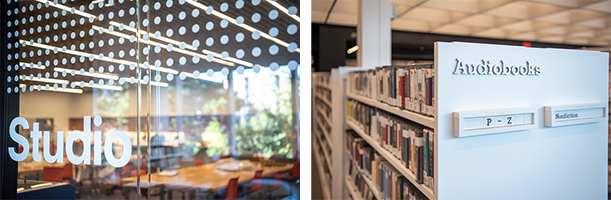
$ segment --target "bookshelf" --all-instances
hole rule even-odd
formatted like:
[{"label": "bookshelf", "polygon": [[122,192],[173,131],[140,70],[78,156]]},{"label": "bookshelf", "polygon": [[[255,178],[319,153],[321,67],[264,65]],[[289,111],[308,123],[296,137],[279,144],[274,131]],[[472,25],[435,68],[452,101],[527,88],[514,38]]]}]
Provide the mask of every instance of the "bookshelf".
[{"label": "bookshelf", "polygon": [[[611,169],[607,162],[610,157],[608,133],[609,128],[608,107],[603,106],[587,108],[607,110],[601,115],[597,113],[595,120],[576,119],[575,124],[553,127],[545,125],[545,120],[551,117],[544,112],[544,107],[558,107],[608,102],[608,70],[609,55],[601,52],[555,49],[544,49],[480,44],[439,42],[435,44],[435,63],[432,71],[436,76],[432,77],[433,113],[411,111],[396,104],[381,101],[376,94],[367,96],[354,92],[350,72],[364,72],[373,69],[364,67],[341,67],[335,70],[337,77],[331,79],[340,80],[334,87],[333,99],[342,101],[341,107],[334,106],[333,122],[343,121],[342,129],[352,129],[370,147],[427,199],[484,199],[507,198],[513,199],[536,198],[577,198],[604,199],[608,193],[608,173]],[[373,135],[377,129],[368,129],[349,115],[348,101],[355,101],[432,131],[433,154],[432,187],[417,181],[417,176],[402,163],[402,157],[381,144]],[[525,115],[533,116],[522,121],[530,127],[522,129],[515,129],[519,124],[502,124],[510,121],[503,121],[495,127],[481,127],[485,122],[469,124],[464,121],[455,121],[456,114],[471,113],[469,120],[521,115],[525,112],[523,108],[532,108]],[[490,70],[495,66],[518,69],[515,74],[471,71],[476,74],[453,73],[460,66],[474,66],[483,62],[490,63]],[[346,192],[337,198],[362,198],[351,177],[343,173]],[[347,173],[351,155],[349,150],[342,150],[344,164],[337,164]],[[466,130],[479,130],[478,134],[471,136],[457,136],[458,125]],[[332,140],[335,149],[344,147],[345,141]],[[574,74],[576,65],[588,67],[578,70],[588,73]],[[566,155],[589,155],[576,157],[572,160],[567,160]],[[331,138],[340,131],[333,127]],[[365,183],[372,185],[374,181],[364,178]],[[375,196],[382,196],[384,192],[376,191]],[[538,73],[529,72],[540,66]],[[579,109],[570,111],[583,112]],[[347,134],[342,130],[341,136]],[[372,88],[380,87],[374,84]]]},{"label": "bookshelf", "polygon": [[433,191],[429,188],[423,185],[416,182],[416,178],[414,174],[403,166],[401,165],[401,161],[385,149],[383,148],[375,141],[369,136],[365,134],[363,130],[354,122],[350,119],[347,119],[346,124],[353,130],[362,138],[382,156],[402,174],[407,179],[423,193],[427,198],[432,199],[436,199]]},{"label": "bookshelf", "polygon": [[353,183],[355,182],[349,177],[348,176],[345,180],[345,183],[348,190],[353,200],[360,200],[362,199],[361,196],[356,188],[356,187]]},{"label": "bookshelf", "polygon": [[[356,168],[357,170],[358,171],[352,173],[358,173],[362,175],[364,181],[368,186],[371,190],[371,191],[376,198],[377,199],[382,199],[381,193],[380,192],[377,187],[374,183],[369,177],[365,175],[366,173],[361,169]],[[355,161],[350,157],[350,152],[348,151],[346,151],[346,156],[347,154],[352,164],[355,166],[357,165]],[[352,179],[349,177],[346,179],[351,181],[351,182],[346,184],[353,186],[354,186]]]},{"label": "bookshelf", "polygon": [[331,156],[333,147],[333,143],[330,138],[330,129],[333,127],[329,116],[333,113],[330,95],[333,93],[329,83],[330,73],[320,72],[312,74],[312,101],[312,125],[313,127],[312,146],[314,158],[317,162],[317,167],[319,172],[324,199],[332,199],[332,186],[331,184],[334,177],[332,175],[332,161]]}]

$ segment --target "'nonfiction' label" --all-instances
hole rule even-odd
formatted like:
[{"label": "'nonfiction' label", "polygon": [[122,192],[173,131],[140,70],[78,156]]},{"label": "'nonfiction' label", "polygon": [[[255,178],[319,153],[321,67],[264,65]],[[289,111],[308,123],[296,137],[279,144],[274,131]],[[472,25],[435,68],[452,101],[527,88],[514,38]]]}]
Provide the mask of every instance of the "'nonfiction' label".
[{"label": "'nonfiction' label", "polygon": [[555,119],[564,119],[573,118],[577,118],[579,117],[578,114],[574,113],[566,113],[562,114],[557,114],[555,115]]}]

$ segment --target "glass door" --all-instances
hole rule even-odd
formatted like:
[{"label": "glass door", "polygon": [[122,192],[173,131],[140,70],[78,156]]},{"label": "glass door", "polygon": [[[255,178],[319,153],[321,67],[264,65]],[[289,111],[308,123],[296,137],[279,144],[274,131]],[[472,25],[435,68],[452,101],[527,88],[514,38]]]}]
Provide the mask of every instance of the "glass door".
[{"label": "glass door", "polygon": [[207,1],[179,0],[100,0],[86,1],[64,0],[8,0],[3,2],[1,21],[4,25],[2,43],[2,74],[3,82],[1,122],[6,133],[2,137],[1,194],[3,198],[33,197],[38,198],[219,198],[235,195],[246,198],[277,198],[298,195],[299,169],[298,127],[299,69],[299,0],[211,0]]}]

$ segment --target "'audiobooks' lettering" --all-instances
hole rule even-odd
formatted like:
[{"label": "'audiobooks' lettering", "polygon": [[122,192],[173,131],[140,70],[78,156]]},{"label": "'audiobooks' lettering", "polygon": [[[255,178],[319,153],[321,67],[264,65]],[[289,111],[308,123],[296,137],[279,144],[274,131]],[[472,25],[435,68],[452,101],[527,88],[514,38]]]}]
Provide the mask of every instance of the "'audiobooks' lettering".
[{"label": "'audiobooks' lettering", "polygon": [[456,61],[456,65],[453,74],[458,75],[509,75],[507,74],[516,75],[523,75],[538,76],[541,70],[539,66],[535,66],[531,65],[527,60],[525,65],[518,65],[520,66],[513,65],[509,66],[504,63],[501,59],[500,64],[493,64],[489,61],[482,59],[481,64],[464,64],[461,60],[457,58]]}]

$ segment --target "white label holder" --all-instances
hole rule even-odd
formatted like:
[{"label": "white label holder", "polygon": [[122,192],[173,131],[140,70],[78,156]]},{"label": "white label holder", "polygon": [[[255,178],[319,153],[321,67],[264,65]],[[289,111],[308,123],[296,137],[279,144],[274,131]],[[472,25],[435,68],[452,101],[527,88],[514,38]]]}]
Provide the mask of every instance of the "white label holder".
[{"label": "white label holder", "polygon": [[571,125],[590,123],[601,122],[607,122],[607,103],[596,103],[592,104],[569,105],[557,106],[544,106],[545,126],[549,127],[553,127]]},{"label": "white label holder", "polygon": [[453,115],[453,135],[457,137],[465,137],[490,134],[515,131],[530,129],[535,127],[536,109],[530,107],[526,108],[505,109],[499,110],[476,111],[454,112]]}]

